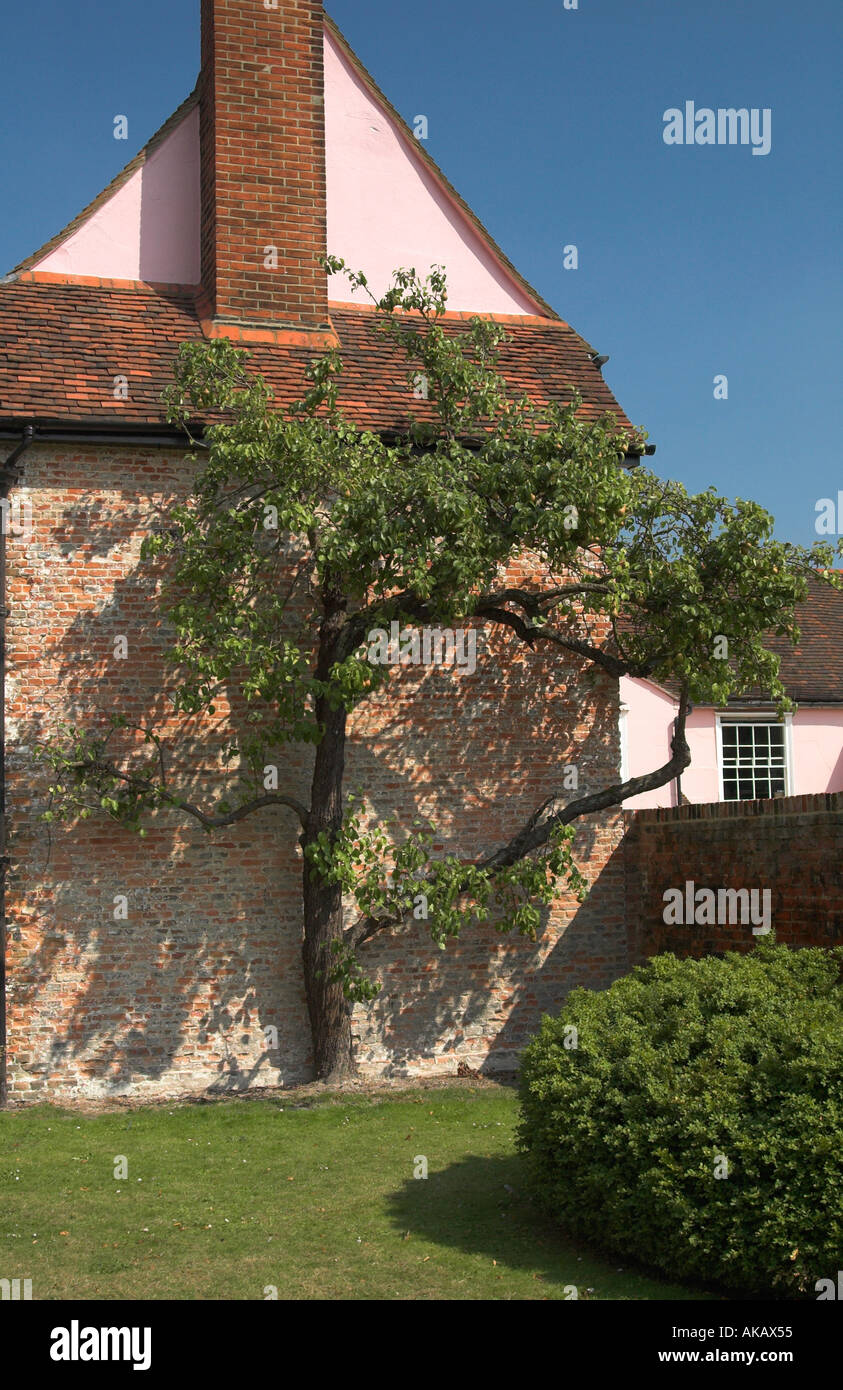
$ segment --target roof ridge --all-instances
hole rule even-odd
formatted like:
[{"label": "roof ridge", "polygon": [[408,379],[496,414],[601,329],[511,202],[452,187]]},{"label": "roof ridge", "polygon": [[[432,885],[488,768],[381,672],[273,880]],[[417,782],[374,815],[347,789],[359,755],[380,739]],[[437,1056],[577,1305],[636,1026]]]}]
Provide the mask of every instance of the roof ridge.
[{"label": "roof ridge", "polygon": [[129,162],[93,200],[84,208],[63,228],[33,253],[18,264],[0,283],[7,283],[22,272],[30,270],[33,265],[59,246],[81,226],[126,183],[133,173],[142,166],[186,115],[197,104],[199,97],[199,80],[189,95]]},{"label": "roof ridge", "polygon": [[365,66],[333,19],[325,12],[325,24],[372,93],[398,125],[399,131],[407,140],[420,158],[481,235],[507,272],[538,306],[544,309],[551,320],[559,320],[560,316],[525,278],[503,251],[471,207],[456,189],[430,154],[415,137],[407,123],[385,95],[375,79]]}]

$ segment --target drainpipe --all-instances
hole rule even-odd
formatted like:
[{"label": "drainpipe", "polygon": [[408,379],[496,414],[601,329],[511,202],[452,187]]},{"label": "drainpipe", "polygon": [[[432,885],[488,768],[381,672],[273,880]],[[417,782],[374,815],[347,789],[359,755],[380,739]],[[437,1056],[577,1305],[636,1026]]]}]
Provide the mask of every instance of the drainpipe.
[{"label": "drainpipe", "polygon": [[[0,1108],[7,1103],[7,1023],[6,1000],[6,878],[9,860],[6,851],[6,751],[5,728],[6,626],[6,540],[8,507],[3,509],[3,523],[0,529]],[[17,467],[17,462],[34,441],[34,426],[29,425],[24,428],[22,440],[0,468],[0,500],[7,500],[13,485],[21,479],[23,469]]]}]

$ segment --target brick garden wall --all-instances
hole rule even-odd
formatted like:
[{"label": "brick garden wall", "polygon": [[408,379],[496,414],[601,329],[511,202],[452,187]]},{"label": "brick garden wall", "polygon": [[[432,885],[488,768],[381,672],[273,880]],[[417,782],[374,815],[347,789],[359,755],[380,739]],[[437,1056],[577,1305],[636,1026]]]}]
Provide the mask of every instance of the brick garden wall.
[{"label": "brick garden wall", "polygon": [[623,848],[627,881],[626,894],[630,960],[636,962],[666,950],[683,956],[750,948],[755,940],[750,925],[668,925],[663,921],[664,891],[693,882],[696,888],[771,889],[771,926],[777,940],[793,946],[830,946],[843,944],[843,792],[749,802],[697,805],[624,813],[627,830]]},{"label": "brick garden wall", "polygon": [[[126,1094],[149,1097],[303,1082],[312,1077],[309,1030],[301,976],[300,856],[297,821],[284,809],[270,809],[213,836],[173,811],[156,815],[143,841],[99,815],[72,827],[43,824],[45,773],[33,762],[32,746],[62,719],[87,724],[119,707],[139,721],[167,726],[166,632],[156,618],[154,578],[139,562],[140,539],[157,521],[157,509],[186,494],[190,483],[185,461],[177,452],[39,445],[27,452],[23,493],[32,503],[33,538],[8,537],[8,580],[9,1008],[10,1094],[17,1102]],[[443,850],[473,854],[503,842],[558,785],[559,764],[577,763],[583,792],[616,775],[619,755],[617,685],[599,674],[523,652],[510,664],[507,635],[479,648],[476,674],[409,668],[354,718],[346,787],[366,791],[377,815],[396,814],[405,826],[419,813],[435,818]],[[627,969],[621,814],[609,813],[584,824],[575,848],[593,887],[585,906],[563,897],[554,907],[537,944],[478,927],[443,954],[417,928],[367,947],[366,965],[385,985],[375,1005],[354,1013],[358,1058],[364,1075],[454,1072],[458,1062],[508,1068],[543,1011],[557,1009],[572,985],[604,986]],[[220,701],[214,726],[192,727],[174,759],[173,775],[190,800],[206,802],[222,790],[225,774],[214,753],[237,714]],[[281,761],[281,787],[307,800],[309,754],[288,748]],[[114,660],[114,637],[127,637],[128,659]],[[128,901],[128,920],[114,920],[115,897]],[[269,1028],[277,1028],[278,1048],[266,1045]]]}]

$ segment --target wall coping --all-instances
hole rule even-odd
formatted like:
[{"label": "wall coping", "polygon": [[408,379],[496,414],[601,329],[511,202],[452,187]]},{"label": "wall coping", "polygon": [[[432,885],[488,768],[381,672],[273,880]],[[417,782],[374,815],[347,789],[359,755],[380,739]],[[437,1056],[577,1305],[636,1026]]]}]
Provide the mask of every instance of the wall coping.
[{"label": "wall coping", "polygon": [[661,823],[678,823],[698,821],[717,821],[763,817],[783,818],[791,816],[843,813],[843,792],[806,794],[787,797],[742,801],[703,803],[671,807],[652,808],[623,811],[626,828],[644,827]]}]

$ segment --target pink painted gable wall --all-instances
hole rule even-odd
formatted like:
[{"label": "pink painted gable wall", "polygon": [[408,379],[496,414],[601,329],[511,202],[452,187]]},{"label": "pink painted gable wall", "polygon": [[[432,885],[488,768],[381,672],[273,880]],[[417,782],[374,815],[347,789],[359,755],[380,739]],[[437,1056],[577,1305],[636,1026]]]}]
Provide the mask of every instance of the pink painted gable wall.
[{"label": "pink painted gable wall", "polygon": [[195,285],[200,277],[199,219],[200,215],[199,153],[199,111],[195,106],[157,149],[114,195],[66,240],[35,265],[32,269],[73,276],[83,276]]},{"label": "pink painted gable wall", "polygon": [[[362,82],[330,34],[325,35],[325,93],[328,250],[365,273],[375,295],[386,290],[394,268],[413,266],[425,274],[433,263],[446,266],[451,311],[528,315],[544,313],[523,291],[422,160],[414,139],[403,133]],[[57,274],[195,285],[200,280],[200,180],[198,107],[194,107],[138,171],[74,233],[32,268]],[[338,302],[370,302],[363,292],[352,293],[344,277],[331,277],[328,297]]]},{"label": "pink painted gable wall", "polygon": [[[413,266],[425,274],[434,263],[446,266],[449,290],[448,308],[454,311],[511,314],[543,314],[543,310],[527,297],[487,246],[470,221],[425,166],[413,138],[404,134],[360,79],[331,35],[326,33],[325,56],[328,252],[341,256],[353,270],[363,270],[376,297],[387,289],[394,269]],[[342,276],[329,280],[329,299],[345,302],[370,302],[363,291],[353,294]]]},{"label": "pink painted gable wall", "polygon": [[[843,708],[798,708],[792,722],[793,786],[789,789],[792,796],[843,790]],[[634,776],[653,770],[666,762],[670,754],[670,740],[677,704],[668,694],[650,683],[623,677],[620,682],[621,705],[626,707],[626,740],[629,775]],[[692,762],[682,777],[682,793],[694,804],[720,801],[716,730],[716,711],[708,707],[697,707],[688,718],[687,733]],[[671,783],[654,791],[630,799],[624,804],[626,810],[675,805],[675,784]]]}]

